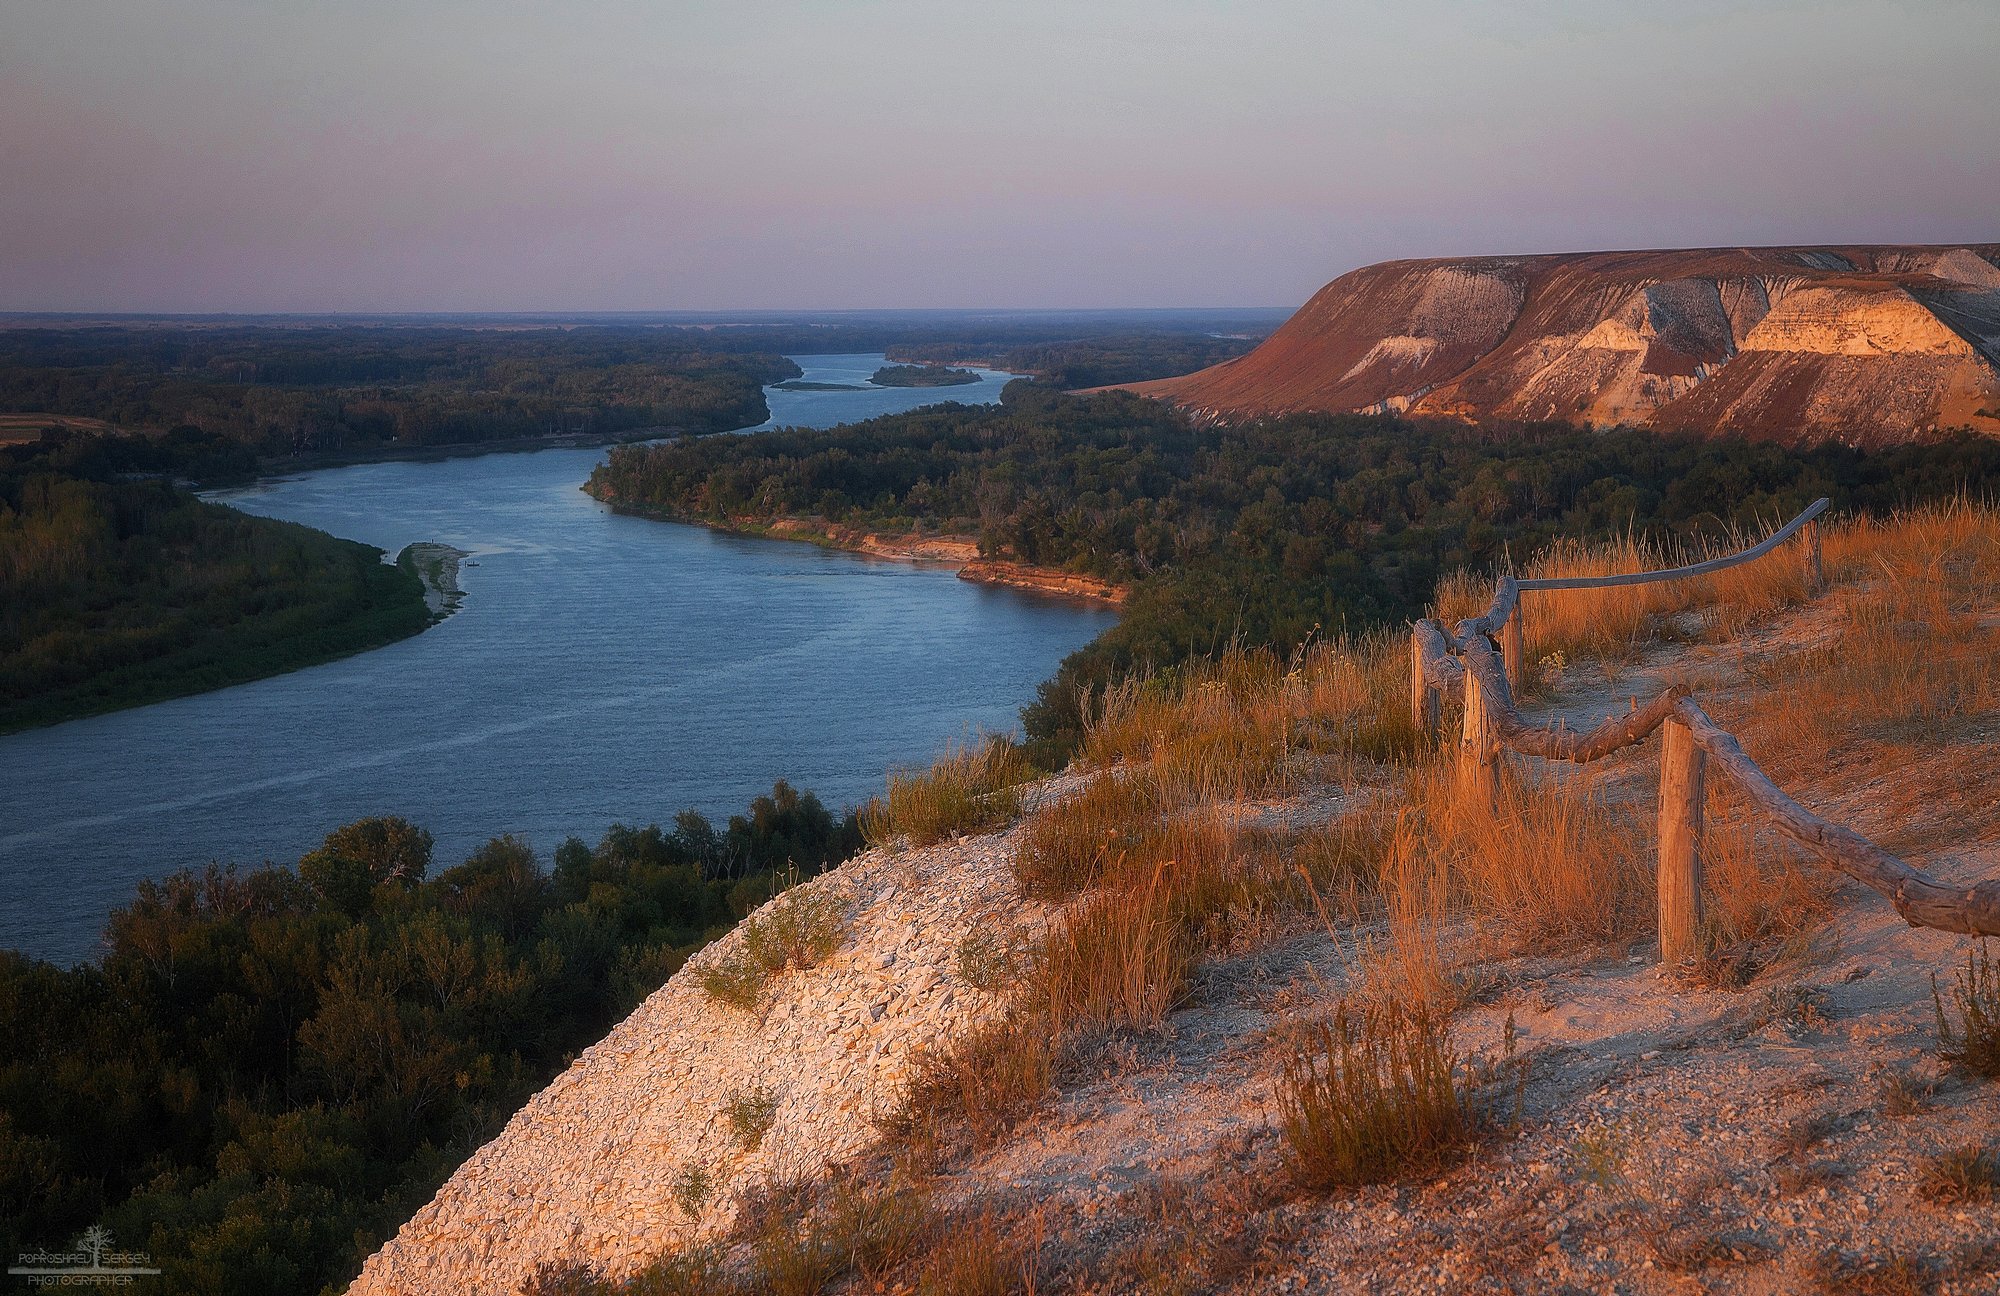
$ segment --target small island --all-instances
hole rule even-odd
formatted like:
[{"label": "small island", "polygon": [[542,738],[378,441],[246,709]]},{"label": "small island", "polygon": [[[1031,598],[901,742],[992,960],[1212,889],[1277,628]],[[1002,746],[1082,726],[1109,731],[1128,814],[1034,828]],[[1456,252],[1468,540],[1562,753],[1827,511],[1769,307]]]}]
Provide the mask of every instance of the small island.
[{"label": "small island", "polygon": [[873,374],[870,381],[877,386],[914,388],[964,385],[980,382],[980,375],[969,370],[920,364],[886,365]]}]

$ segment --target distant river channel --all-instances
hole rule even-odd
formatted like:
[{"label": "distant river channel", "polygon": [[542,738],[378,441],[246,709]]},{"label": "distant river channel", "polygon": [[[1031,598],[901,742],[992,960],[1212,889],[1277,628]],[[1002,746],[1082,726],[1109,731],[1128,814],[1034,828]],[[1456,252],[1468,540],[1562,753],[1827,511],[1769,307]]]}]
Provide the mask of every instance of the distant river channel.
[{"label": "distant river channel", "polygon": [[[1111,611],[962,583],[953,572],[615,515],[578,490],[605,451],[587,448],[321,470],[213,495],[220,502],[397,551],[412,541],[438,541],[468,552],[462,610],[417,637],[329,664],[215,692],[0,738],[0,945],[66,964],[95,956],[108,911],[130,899],[137,881],[209,862],[292,862],[334,827],[367,815],[402,814],[433,832],[442,869],[499,833],[518,833],[544,856],[571,833],[593,841],[614,821],[643,826],[693,806],[720,820],[783,777],[840,810],[878,792],[889,768],[922,760],[976,728],[1005,729],[1062,658],[1113,623]],[[774,425],[826,426],[943,401],[992,403],[1010,375],[983,370],[979,384],[937,389],[768,392]],[[884,360],[880,355],[796,356],[809,382],[861,384]]]}]

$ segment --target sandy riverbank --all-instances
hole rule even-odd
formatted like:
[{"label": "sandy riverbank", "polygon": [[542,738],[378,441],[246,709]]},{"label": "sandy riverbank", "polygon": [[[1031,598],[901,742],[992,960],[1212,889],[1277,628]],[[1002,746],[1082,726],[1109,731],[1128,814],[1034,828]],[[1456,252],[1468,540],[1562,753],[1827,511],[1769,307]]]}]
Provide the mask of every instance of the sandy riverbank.
[{"label": "sandy riverbank", "polygon": [[435,622],[457,611],[464,597],[458,581],[461,564],[470,555],[451,546],[434,542],[416,542],[405,547],[399,554],[396,561],[415,573],[423,584],[426,604]]}]

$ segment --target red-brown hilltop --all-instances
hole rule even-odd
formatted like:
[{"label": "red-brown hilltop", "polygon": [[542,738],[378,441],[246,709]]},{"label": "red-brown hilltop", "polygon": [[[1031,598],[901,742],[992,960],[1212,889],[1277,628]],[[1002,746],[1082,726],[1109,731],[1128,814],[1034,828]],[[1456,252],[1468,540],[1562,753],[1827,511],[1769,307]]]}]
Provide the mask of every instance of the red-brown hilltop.
[{"label": "red-brown hilltop", "polygon": [[1851,246],[1643,251],[1396,261],[1364,267],[1331,282],[1254,352],[1191,375],[1133,385],[1132,389],[1219,420],[1297,411],[1388,410],[1469,418],[1544,419],[1879,445],[1964,426],[2000,435],[2000,244],[1957,246]]}]

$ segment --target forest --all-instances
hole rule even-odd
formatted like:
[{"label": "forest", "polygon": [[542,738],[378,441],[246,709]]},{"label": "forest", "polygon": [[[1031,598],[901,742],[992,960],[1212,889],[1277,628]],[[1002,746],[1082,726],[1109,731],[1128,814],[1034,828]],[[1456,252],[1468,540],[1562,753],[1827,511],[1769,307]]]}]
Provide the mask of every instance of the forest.
[{"label": "forest", "polygon": [[688,810],[668,828],[612,826],[594,847],[572,837],[545,862],[520,839],[501,837],[434,873],[431,835],[401,818],[367,819],[336,830],[292,867],[190,871],[148,884],[108,921],[101,961],[67,969],[0,951],[0,1246],[8,1255],[62,1244],[92,1224],[104,1224],[125,1248],[149,1251],[164,1273],[150,1290],[216,1296],[333,1291],[509,1116],[705,944],[786,883],[841,862],[861,846],[857,825],[781,782],[722,828]]},{"label": "forest", "polygon": [[1052,340],[985,349],[949,343],[903,344],[888,348],[888,359],[926,363],[971,363],[1011,373],[1033,376],[1050,387],[1072,389],[1131,383],[1186,374],[1248,353],[1267,332],[1266,328],[1228,336],[1198,332],[1153,332]]},{"label": "forest", "polygon": [[1121,623],[1067,660],[1023,715],[1032,750],[1045,766],[1065,759],[1078,734],[1080,693],[1137,668],[1166,668],[1237,640],[1289,649],[1318,631],[1359,630],[1419,614],[1441,574],[1525,557],[1556,536],[1599,536],[1628,529],[1687,539],[1719,537],[1788,515],[1821,494],[1840,507],[1875,510],[1961,491],[1985,495],[2000,487],[2000,442],[1969,436],[1867,454],[1835,445],[1800,451],[1762,442],[1534,425],[1498,429],[1366,415],[1299,415],[1230,426],[1197,424],[1170,407],[1121,393],[1076,396],[1017,381],[994,407],[941,406],[825,431],[787,429],[752,438],[692,439],[614,450],[587,487],[599,498],[631,511],[725,527],[799,516],[876,530],[974,535],[983,555],[1081,572],[1131,586]]},{"label": "forest", "polygon": [[877,369],[869,380],[877,386],[902,387],[939,387],[971,384],[980,381],[979,376],[969,370],[933,365],[888,365]]},{"label": "forest", "polygon": [[420,582],[413,573],[383,562],[380,550],[297,525],[253,516],[202,501],[160,475],[164,463],[240,468],[248,461],[245,447],[189,429],[164,438],[63,436],[30,446],[0,447],[0,733],[256,679],[376,646],[416,633],[431,623]]},{"label": "forest", "polygon": [[162,432],[186,426],[229,438],[262,456],[362,455],[383,450],[463,445],[563,434],[610,439],[642,428],[705,433],[753,425],[768,417],[762,386],[800,373],[796,365],[773,352],[713,350],[699,331],[610,328],[276,327],[234,326],[0,330],[0,413],[45,413],[103,420],[127,432]]}]

